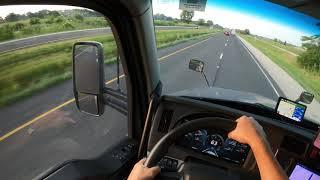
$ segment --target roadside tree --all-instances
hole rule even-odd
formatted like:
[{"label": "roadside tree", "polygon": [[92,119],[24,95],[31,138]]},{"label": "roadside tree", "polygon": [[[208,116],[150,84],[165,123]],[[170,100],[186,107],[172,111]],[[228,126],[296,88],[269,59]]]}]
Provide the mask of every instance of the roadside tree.
[{"label": "roadside tree", "polygon": [[208,20],[207,23],[208,26],[213,26],[214,25],[212,20]]},{"label": "roadside tree", "polygon": [[303,42],[302,46],[307,49],[306,50],[306,51],[302,53],[298,56],[298,63],[306,69],[319,72],[320,70],[320,35],[316,35],[308,37],[303,35],[301,39]]},{"label": "roadside tree", "polygon": [[180,15],[181,21],[188,23],[190,23],[191,22],[193,17],[194,17],[194,11],[189,11],[183,10]]}]

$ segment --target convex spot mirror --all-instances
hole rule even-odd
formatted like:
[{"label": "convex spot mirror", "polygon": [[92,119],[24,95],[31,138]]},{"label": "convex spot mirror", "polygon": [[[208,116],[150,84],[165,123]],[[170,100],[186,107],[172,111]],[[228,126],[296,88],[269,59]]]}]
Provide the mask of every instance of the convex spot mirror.
[{"label": "convex spot mirror", "polygon": [[194,59],[191,59],[189,63],[189,69],[190,69],[197,72],[203,72],[204,70],[204,63],[202,61]]},{"label": "convex spot mirror", "polygon": [[101,44],[97,42],[76,42],[73,47],[73,78],[74,94],[76,103],[79,110],[86,113],[93,115],[98,116],[102,115],[104,111],[104,100],[103,96],[104,88],[104,67],[103,69],[104,60],[103,49]]},{"label": "convex spot mirror", "polygon": [[307,104],[311,104],[312,100],[313,102],[314,95],[312,93],[306,92],[302,92],[300,95],[300,96],[297,101],[302,102]]}]

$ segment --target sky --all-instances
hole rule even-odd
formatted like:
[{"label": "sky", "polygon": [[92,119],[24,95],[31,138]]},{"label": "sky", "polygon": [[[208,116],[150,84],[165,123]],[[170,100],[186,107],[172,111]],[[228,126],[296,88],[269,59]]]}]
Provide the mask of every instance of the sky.
[{"label": "sky", "polygon": [[[251,33],[273,39],[277,38],[283,41],[286,41],[292,44],[299,46],[301,45],[301,36],[310,36],[316,34],[320,34],[320,27],[317,27],[315,24],[320,22],[320,20],[310,17],[284,7],[260,0],[208,0],[205,12],[196,11],[193,20],[197,20],[201,18],[207,20],[211,20],[215,23],[231,29],[249,29]],[[154,14],[161,13],[171,17],[180,18],[181,9],[179,11],[179,0],[153,0],[153,10]]]},{"label": "sky", "polygon": [[[300,46],[301,44],[300,36],[310,36],[316,34],[320,34],[320,27],[315,26],[315,24],[320,22],[320,20],[302,14],[280,6],[261,0],[208,0],[206,8],[204,12],[196,11],[193,20],[197,20],[201,18],[207,20],[211,20],[215,23],[231,29],[249,29],[251,33],[273,39],[277,38],[283,41],[286,41],[292,44]],[[14,6],[0,6],[0,16],[4,17],[10,13],[13,12],[17,14],[24,14],[28,12],[36,12],[43,9],[54,10],[58,10],[73,9],[78,7],[69,6],[47,5],[16,5]],[[179,0],[153,0],[153,14],[160,13],[176,18],[180,18],[180,14],[182,10],[179,10]]]}]

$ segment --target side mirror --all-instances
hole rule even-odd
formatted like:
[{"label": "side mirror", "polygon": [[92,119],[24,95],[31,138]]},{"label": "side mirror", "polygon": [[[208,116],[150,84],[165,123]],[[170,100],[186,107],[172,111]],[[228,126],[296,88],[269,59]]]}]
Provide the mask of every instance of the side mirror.
[{"label": "side mirror", "polygon": [[200,72],[205,79],[206,82],[208,87],[210,87],[210,85],[206,76],[204,72],[204,66],[205,66],[204,62],[201,61],[196,59],[191,59],[189,62],[189,69],[194,70],[192,71]]},{"label": "side mirror", "polygon": [[93,115],[98,116],[102,115],[104,111],[104,100],[103,96],[104,88],[104,62],[103,49],[101,44],[97,42],[76,42],[73,47],[73,76],[74,94],[76,103],[79,110],[86,113]]},{"label": "side mirror", "polygon": [[202,61],[194,59],[191,59],[189,63],[189,69],[194,70],[192,71],[200,72],[202,73],[204,69],[204,63]]},{"label": "side mirror", "polygon": [[301,96],[295,101],[298,102],[302,102],[308,104],[309,104],[313,101],[314,95],[311,93],[307,92],[303,92],[299,95]]}]

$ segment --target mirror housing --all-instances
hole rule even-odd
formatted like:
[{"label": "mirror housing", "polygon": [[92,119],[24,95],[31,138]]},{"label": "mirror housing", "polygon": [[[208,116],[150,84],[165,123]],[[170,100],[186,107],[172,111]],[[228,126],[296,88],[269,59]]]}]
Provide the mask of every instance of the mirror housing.
[{"label": "mirror housing", "polygon": [[202,73],[204,69],[204,62],[200,61],[201,60],[191,59],[189,62],[189,69],[194,70],[192,71],[200,72]]},{"label": "mirror housing", "polygon": [[204,72],[204,68],[205,64],[203,61],[195,59],[191,59],[189,62],[189,69],[197,72],[200,72],[201,74],[204,78],[206,82],[208,87],[210,87],[210,85],[206,76]]},{"label": "mirror housing", "polygon": [[297,102],[301,102],[306,104],[310,104],[313,100],[314,96],[312,93],[306,92],[302,92],[299,97],[296,101]]},{"label": "mirror housing", "polygon": [[78,108],[81,112],[84,112],[92,115],[99,116],[103,114],[104,110],[104,99],[103,95],[104,91],[104,60],[103,49],[101,44],[97,42],[76,42],[73,47],[73,83],[75,100]]}]

